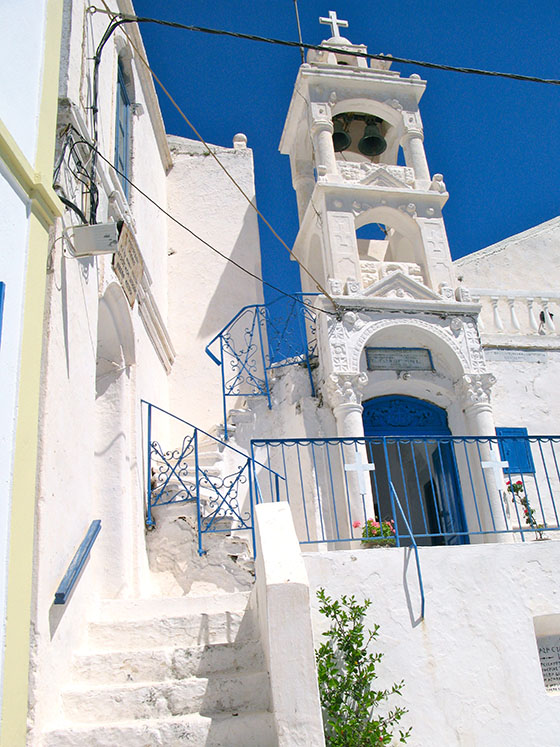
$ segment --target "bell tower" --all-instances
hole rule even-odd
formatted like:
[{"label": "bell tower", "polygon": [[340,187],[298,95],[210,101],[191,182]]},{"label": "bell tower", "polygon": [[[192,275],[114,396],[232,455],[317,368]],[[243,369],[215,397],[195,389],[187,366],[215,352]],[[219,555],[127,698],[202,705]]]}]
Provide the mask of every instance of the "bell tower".
[{"label": "bell tower", "polygon": [[[331,25],[332,36],[320,44],[324,51],[311,50],[299,71],[279,149],[290,157],[293,184],[297,195],[300,228],[293,253],[333,295],[362,295],[388,276],[398,272],[443,298],[452,298],[454,281],[442,210],[448,196],[441,174],[430,175],[423,144],[423,129],[418,105],[426,85],[416,73],[407,78],[390,69],[390,60],[369,60],[356,54],[367,52],[365,45],[356,45],[340,35],[340,28],[349,26],[332,11],[319,22]],[[316,291],[308,277],[302,278],[304,292]]]},{"label": "bell tower", "polygon": [[[353,44],[339,32],[348,25],[332,12],[320,22],[331,25],[332,35],[308,55],[298,74],[279,149],[290,157],[293,185],[296,190],[300,227],[292,252],[336,302],[319,296],[313,301],[328,313],[317,315],[319,377],[324,401],[332,408],[339,437],[363,437],[362,400],[402,396],[427,401],[446,411],[451,434],[487,435],[494,432],[490,393],[494,378],[487,371],[478,329],[479,304],[456,282],[441,209],[449,197],[441,174],[430,175],[423,144],[423,128],[418,105],[427,84],[415,73],[406,78],[391,69],[390,59],[369,60],[359,54],[368,52],[365,46]],[[308,293],[318,292],[312,279],[302,272],[302,289]]]}]

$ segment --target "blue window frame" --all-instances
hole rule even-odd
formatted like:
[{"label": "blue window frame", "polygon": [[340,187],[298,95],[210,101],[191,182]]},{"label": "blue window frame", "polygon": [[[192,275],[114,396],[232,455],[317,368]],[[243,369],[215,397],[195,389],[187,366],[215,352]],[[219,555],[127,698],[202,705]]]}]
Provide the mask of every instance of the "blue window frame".
[{"label": "blue window frame", "polygon": [[129,97],[126,89],[125,76],[121,60],[118,64],[117,89],[116,118],[115,153],[114,163],[119,172],[118,177],[124,193],[127,199],[129,198],[129,184],[127,180],[129,176],[130,144],[130,118],[131,106]]},{"label": "blue window frame", "polygon": [[1,345],[2,331],[3,309],[4,305],[5,287],[5,283],[0,282],[0,343]]},{"label": "blue window frame", "polygon": [[528,433],[527,428],[497,427],[496,432],[501,460],[509,462],[509,467],[506,471],[512,474],[535,474],[535,468],[531,452],[530,443],[528,437]]}]

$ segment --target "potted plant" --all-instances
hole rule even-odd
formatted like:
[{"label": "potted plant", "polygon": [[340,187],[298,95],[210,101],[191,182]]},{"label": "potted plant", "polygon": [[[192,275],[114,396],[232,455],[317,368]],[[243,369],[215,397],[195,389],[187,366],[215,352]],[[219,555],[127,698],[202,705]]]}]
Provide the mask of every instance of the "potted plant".
[{"label": "potted plant", "polygon": [[[362,529],[362,546],[369,548],[376,547],[392,547],[396,545],[396,540],[395,536],[396,532],[393,520],[382,520],[381,522],[368,518]],[[361,522],[355,520],[352,526],[356,529],[362,526]]]}]

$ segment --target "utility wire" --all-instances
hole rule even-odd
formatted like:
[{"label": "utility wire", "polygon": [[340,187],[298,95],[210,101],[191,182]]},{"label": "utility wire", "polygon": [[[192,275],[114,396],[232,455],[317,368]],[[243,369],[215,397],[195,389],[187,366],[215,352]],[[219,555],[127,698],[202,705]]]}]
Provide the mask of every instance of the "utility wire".
[{"label": "utility wire", "polygon": [[75,145],[83,144],[90,148],[97,156],[111,167],[118,175],[126,180],[128,184],[168,218],[218,255],[254,279],[282,295],[301,304],[306,308],[332,316],[336,312],[331,312],[306,302],[297,296],[286,292],[256,274],[222,252],[200,236],[170,213],[154,199],[145,192],[114,165],[110,159],[103,155],[95,145],[86,140],[72,125],[69,126],[78,134],[79,138],[75,141]]},{"label": "utility wire", "polygon": [[[127,37],[137,56],[142,62],[159,85],[177,111],[207,149],[209,153],[255,211],[272,233],[285,248],[301,268],[313,282],[318,290],[329,299],[334,308],[338,310],[338,305],[332,296],[314,276],[306,266],[294,255],[292,250],[258,208],[255,203],[239,184],[228,170],[183,111],[151,67],[142,53],[137,47],[124,27],[123,32]],[[119,24],[125,22],[152,21],[152,19],[144,19],[122,14],[115,14],[110,11],[104,0],[102,0],[107,12],[112,17],[112,23]]]},{"label": "utility wire", "polygon": [[119,17],[128,22],[136,22],[153,23],[173,28],[229,37],[295,48],[332,52],[356,57],[414,65],[431,69],[494,77],[554,85],[560,85],[560,79],[550,79],[513,73],[509,73],[466,67],[454,66],[411,59],[385,54],[374,54],[353,50],[349,52],[348,48],[310,44],[299,41],[297,42],[242,33],[184,24],[145,17],[141,17],[124,14],[116,14],[109,10],[105,11],[94,6],[90,6],[91,11],[107,13],[113,17]]}]

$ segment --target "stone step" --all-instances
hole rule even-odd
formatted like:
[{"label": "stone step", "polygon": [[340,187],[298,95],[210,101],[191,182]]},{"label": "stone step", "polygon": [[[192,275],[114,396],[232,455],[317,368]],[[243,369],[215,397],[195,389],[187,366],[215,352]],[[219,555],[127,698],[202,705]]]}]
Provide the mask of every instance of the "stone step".
[{"label": "stone step", "polygon": [[102,651],[107,650],[120,651],[128,649],[138,649],[142,650],[166,647],[186,647],[225,643],[256,638],[258,633],[254,610],[248,606],[248,593],[238,592],[210,597],[186,597],[171,599],[119,600],[104,602],[98,620],[91,622],[88,628],[88,649]]},{"label": "stone step", "polygon": [[56,729],[44,734],[40,747],[179,747],[204,745],[206,747],[277,747],[272,713],[267,712],[234,715],[204,716],[197,714],[173,718],[98,724],[94,726],[78,725]]},{"label": "stone step", "polygon": [[264,659],[259,640],[246,640],[241,642],[203,646],[165,648],[150,650],[133,650],[96,652],[83,652],[75,655],[73,665],[74,679],[93,685],[102,685],[110,682],[114,684],[134,682],[159,681],[170,679],[185,679],[190,677],[229,672],[256,672],[264,669]]},{"label": "stone step", "polygon": [[270,703],[268,675],[265,671],[255,673],[214,675],[210,678],[193,677],[188,679],[123,685],[74,688],[61,693],[65,717],[71,721],[93,723],[119,720],[164,718],[197,713],[208,715],[215,713],[233,713],[268,710]]}]

